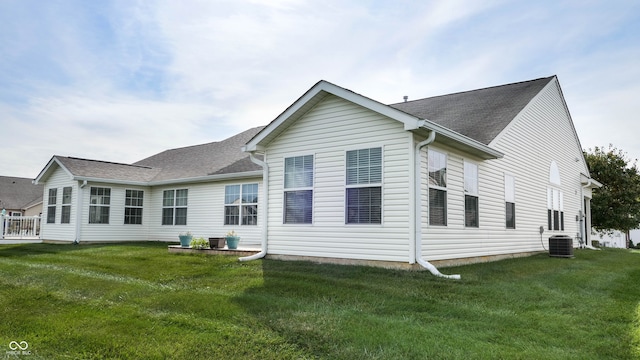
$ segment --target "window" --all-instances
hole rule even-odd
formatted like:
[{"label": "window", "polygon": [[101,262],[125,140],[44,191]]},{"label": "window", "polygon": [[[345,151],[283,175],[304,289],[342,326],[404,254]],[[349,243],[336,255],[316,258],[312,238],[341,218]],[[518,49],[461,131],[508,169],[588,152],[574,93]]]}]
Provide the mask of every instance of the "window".
[{"label": "window", "polygon": [[563,200],[563,192],[556,189],[548,188],[548,230],[553,230],[557,231],[559,230],[564,231],[564,223]]},{"label": "window", "polygon": [[90,192],[89,224],[109,224],[110,198],[110,188],[95,187],[91,187]]},{"label": "window", "polygon": [[431,149],[428,152],[429,191],[429,224],[445,226],[447,225],[447,194],[446,181],[447,159],[447,155]]},{"label": "window", "polygon": [[515,220],[515,178],[510,175],[505,175],[505,205],[506,229],[516,229]]},{"label": "window", "polygon": [[346,224],[381,224],[382,197],[381,194],[382,172],[382,148],[375,148],[347,151],[346,156]]},{"label": "window", "polygon": [[48,199],[47,216],[47,223],[55,223],[56,213],[57,193],[57,189],[49,189]]},{"label": "window", "polygon": [[188,189],[179,189],[177,190],[164,190],[163,196],[162,225],[186,225],[187,221]]},{"label": "window", "polygon": [[283,222],[286,224],[312,224],[313,194],[313,155],[307,155],[301,156],[285,158],[284,177],[284,211]]},{"label": "window", "polygon": [[257,225],[258,197],[258,183],[253,184],[231,185],[225,186],[225,194],[224,225]]},{"label": "window", "polygon": [[72,188],[73,187],[64,187],[63,190],[62,204],[61,213],[61,223],[68,224],[70,223],[71,215]]},{"label": "window", "polygon": [[465,227],[479,227],[479,212],[478,189],[478,167],[476,164],[464,161],[464,182],[465,204]]},{"label": "window", "polygon": [[143,204],[144,195],[144,191],[140,190],[125,190],[125,205],[124,224],[142,224]]}]

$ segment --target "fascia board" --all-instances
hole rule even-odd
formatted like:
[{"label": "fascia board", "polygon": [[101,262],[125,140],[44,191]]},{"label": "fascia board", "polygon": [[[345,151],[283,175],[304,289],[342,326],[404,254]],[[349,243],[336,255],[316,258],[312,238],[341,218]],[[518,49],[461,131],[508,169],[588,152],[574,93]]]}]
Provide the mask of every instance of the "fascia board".
[{"label": "fascia board", "polygon": [[48,177],[48,175],[49,171],[54,164],[56,164],[68,175],[70,179],[74,178],[73,174],[58,160],[56,156],[53,156],[47,164],[39,174],[34,180],[33,183],[36,185],[40,185],[44,178]]},{"label": "fascia board", "polygon": [[249,178],[262,177],[263,173],[260,169],[260,171],[253,171],[238,173],[234,173],[213,175],[178,179],[170,179],[166,180],[145,182],[143,181],[132,181],[117,179],[110,179],[86,177],[74,177],[73,180],[80,181],[84,181],[96,183],[101,183],[122,185],[143,186],[147,187],[152,186],[158,186],[189,183],[200,183],[217,181]]}]

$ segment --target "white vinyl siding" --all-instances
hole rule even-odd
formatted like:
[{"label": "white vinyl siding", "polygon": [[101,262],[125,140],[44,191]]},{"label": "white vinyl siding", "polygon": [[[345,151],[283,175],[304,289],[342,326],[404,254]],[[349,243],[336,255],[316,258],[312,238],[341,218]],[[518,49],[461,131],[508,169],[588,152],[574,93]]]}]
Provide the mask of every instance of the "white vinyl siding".
[{"label": "white vinyl siding", "polygon": [[[580,173],[588,174],[580,146],[556,82],[552,80],[489,146],[505,154],[503,158],[491,160],[470,159],[478,164],[479,185],[478,192],[480,198],[479,209],[480,229],[464,228],[464,204],[462,200],[464,161],[470,155],[436,142],[428,147],[448,153],[447,183],[448,193],[448,227],[427,227],[423,210],[422,243],[422,256],[429,261],[520,253],[544,250],[543,245],[552,234],[565,234],[573,238],[580,232],[579,223],[573,220],[583,206],[583,191],[580,181]],[[563,193],[564,230],[549,231],[547,213],[550,164],[555,159],[562,179],[561,184],[551,186]],[[515,206],[517,222],[515,229],[505,229],[506,209],[504,176],[506,172],[516,179]],[[425,171],[422,180],[425,184],[429,180]],[[427,208],[426,197],[423,194],[423,208]],[[542,226],[545,231],[541,236],[538,229]],[[422,151],[423,161],[426,161],[426,151]],[[559,224],[561,228],[561,216],[558,212]]]},{"label": "white vinyl siding", "polygon": [[[77,206],[77,182],[70,180],[66,172],[58,168],[48,178],[44,188],[43,207],[41,226],[41,237],[43,240],[62,241],[73,241],[75,238]],[[60,214],[60,220],[56,219],[56,223],[47,224],[46,219],[48,215],[48,208],[49,204],[48,189],[53,188],[57,188],[57,198],[62,197],[63,189],[71,186],[70,224],[61,224],[62,217]],[[55,202],[62,203],[61,198]]]},{"label": "white vinyl siding", "polygon": [[[410,133],[404,130],[403,124],[332,95],[328,95],[307,112],[268,145],[266,157],[270,172],[268,217],[269,225],[269,254],[381,260],[407,262],[409,252],[409,192],[410,152],[412,148],[412,138]],[[354,226],[345,222],[346,151],[382,147],[382,184],[382,223],[375,226]],[[314,153],[313,216],[313,222],[300,231],[300,227],[283,224],[284,194],[284,158]]]}]

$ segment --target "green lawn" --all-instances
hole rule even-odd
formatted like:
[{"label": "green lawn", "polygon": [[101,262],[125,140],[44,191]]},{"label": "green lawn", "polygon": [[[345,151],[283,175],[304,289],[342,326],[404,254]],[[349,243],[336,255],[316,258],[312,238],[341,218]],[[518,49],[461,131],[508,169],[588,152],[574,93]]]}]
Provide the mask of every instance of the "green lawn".
[{"label": "green lawn", "polygon": [[521,359],[640,359],[640,253],[623,250],[577,250],[574,259],[551,258],[543,254],[532,257],[444,269],[443,273],[461,273],[462,281],[439,279],[425,272],[264,260],[240,264],[235,257],[176,254],[168,254],[166,244],[155,243],[113,245],[0,245],[0,357],[14,358],[9,343],[27,341],[30,355],[19,356],[24,359],[161,359],[166,358],[199,359]]}]

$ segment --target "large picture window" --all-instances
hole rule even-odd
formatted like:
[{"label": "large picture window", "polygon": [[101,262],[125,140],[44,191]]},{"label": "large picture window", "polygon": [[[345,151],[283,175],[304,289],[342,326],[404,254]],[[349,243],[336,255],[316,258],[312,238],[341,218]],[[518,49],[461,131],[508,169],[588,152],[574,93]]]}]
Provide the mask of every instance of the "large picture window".
[{"label": "large picture window", "polygon": [[110,200],[110,188],[96,187],[91,187],[90,192],[89,222],[91,224],[109,224]]},{"label": "large picture window", "polygon": [[167,190],[163,191],[162,225],[186,225],[187,223],[188,189],[178,189],[176,190]]},{"label": "large picture window", "polygon": [[382,179],[382,148],[373,148],[347,151],[346,156],[346,224],[380,224],[382,217],[382,193],[381,189]]},{"label": "large picture window", "polygon": [[313,155],[300,156],[285,158],[284,171],[284,211],[283,222],[286,224],[311,224],[313,211],[313,182],[314,174]]},{"label": "large picture window", "polygon": [[447,226],[447,184],[446,180],[447,170],[447,158],[446,154],[433,150],[429,149],[428,154],[429,189],[429,224],[434,225]]},{"label": "large picture window", "polygon": [[465,204],[465,227],[479,227],[479,212],[478,189],[478,166],[475,164],[464,160],[464,182]]},{"label": "large picture window", "polygon": [[143,207],[144,195],[144,191],[140,190],[125,190],[125,205],[124,224],[142,224]]},{"label": "large picture window", "polygon": [[258,199],[258,183],[253,184],[231,185],[225,186],[225,192],[224,225],[257,225]]},{"label": "large picture window", "polygon": [[64,187],[63,192],[61,212],[61,223],[66,224],[70,224],[71,214],[72,189],[72,187]]},{"label": "large picture window", "polygon": [[47,220],[47,223],[55,223],[56,214],[57,192],[57,188],[55,188],[49,189],[48,194]]}]

